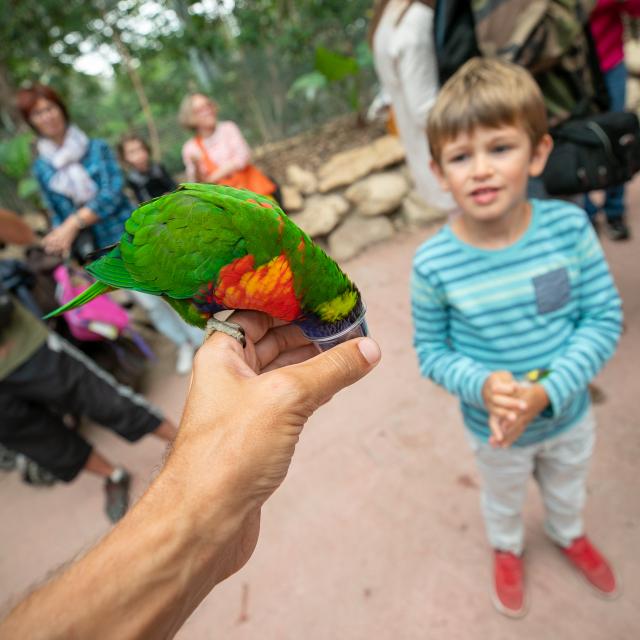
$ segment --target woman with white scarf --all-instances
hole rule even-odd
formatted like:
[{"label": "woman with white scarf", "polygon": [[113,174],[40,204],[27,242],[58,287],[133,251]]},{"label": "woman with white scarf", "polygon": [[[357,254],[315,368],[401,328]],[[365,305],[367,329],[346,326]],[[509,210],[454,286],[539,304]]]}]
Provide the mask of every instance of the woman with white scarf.
[{"label": "woman with white scarf", "polygon": [[[54,90],[45,85],[36,84],[18,92],[18,107],[25,120],[38,136],[37,147],[38,156],[33,164],[33,172],[39,183],[44,202],[51,215],[53,230],[42,239],[47,252],[65,255],[69,254],[78,235],[83,229],[90,229],[96,247],[100,248],[119,242],[125,223],[133,208],[123,190],[124,184],[122,174],[112,151],[103,140],[91,139],[81,130],[71,123],[65,104]],[[171,308],[158,297],[135,293],[135,299],[147,312],[155,327],[178,346],[176,370],[180,375],[190,372],[194,351],[202,341],[202,331],[184,323]]]}]

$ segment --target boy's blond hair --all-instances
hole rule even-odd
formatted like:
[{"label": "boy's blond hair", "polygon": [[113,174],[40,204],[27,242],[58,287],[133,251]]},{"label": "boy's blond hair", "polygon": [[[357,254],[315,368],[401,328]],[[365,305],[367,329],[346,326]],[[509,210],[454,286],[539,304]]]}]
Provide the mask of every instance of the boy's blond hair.
[{"label": "boy's blond hair", "polygon": [[477,57],[468,61],[447,81],[441,90],[429,115],[427,125],[427,135],[432,157],[439,165],[444,144],[464,132],[469,133],[479,126],[490,128],[506,125],[521,126],[525,129],[534,148],[548,131],[546,109],[541,91],[530,73],[520,66],[497,59]]}]

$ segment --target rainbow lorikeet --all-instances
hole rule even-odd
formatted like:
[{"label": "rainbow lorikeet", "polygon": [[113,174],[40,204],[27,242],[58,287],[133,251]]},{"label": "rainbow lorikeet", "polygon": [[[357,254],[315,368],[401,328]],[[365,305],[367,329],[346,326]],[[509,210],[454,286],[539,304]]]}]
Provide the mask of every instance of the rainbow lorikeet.
[{"label": "rainbow lorikeet", "polygon": [[183,184],[175,191],[145,203],[132,212],[119,243],[85,269],[97,280],[80,295],[47,316],[53,316],[77,307],[108,291],[123,288],[161,296],[189,323],[210,330],[220,330],[237,337],[238,326],[211,318],[215,312],[227,309],[249,309],[261,311],[281,320],[298,324],[311,339],[332,335],[348,327],[365,312],[358,289],[332,260],[268,198],[246,191],[218,185],[198,184]]}]

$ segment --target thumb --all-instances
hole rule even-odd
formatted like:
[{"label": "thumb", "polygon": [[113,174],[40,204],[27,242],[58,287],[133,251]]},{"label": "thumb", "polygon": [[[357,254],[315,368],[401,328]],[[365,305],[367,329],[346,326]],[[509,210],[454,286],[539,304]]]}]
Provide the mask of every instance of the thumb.
[{"label": "thumb", "polygon": [[342,389],[353,384],[366,375],[377,365],[381,358],[381,352],[377,343],[370,338],[362,338],[347,341],[302,363],[290,367],[302,384],[309,400],[317,406],[321,405]]}]

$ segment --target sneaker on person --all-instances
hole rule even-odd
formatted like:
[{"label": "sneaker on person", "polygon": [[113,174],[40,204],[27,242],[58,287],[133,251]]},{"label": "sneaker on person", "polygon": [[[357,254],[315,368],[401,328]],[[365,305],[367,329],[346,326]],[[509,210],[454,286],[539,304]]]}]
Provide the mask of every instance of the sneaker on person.
[{"label": "sneaker on person", "polygon": [[0,469],[6,471],[13,471],[16,467],[16,462],[17,454],[13,451],[8,449],[1,444],[0,445]]},{"label": "sneaker on person", "polygon": [[614,241],[620,241],[630,239],[630,232],[628,226],[623,218],[615,218],[617,219],[607,220],[606,227],[607,234],[610,239]]},{"label": "sneaker on person", "polygon": [[616,598],[619,594],[618,582],[612,569],[607,560],[589,540],[585,535],[574,540],[569,547],[561,549],[564,554],[586,580],[596,591],[600,595],[610,599]]},{"label": "sneaker on person", "polygon": [[190,342],[187,341],[178,347],[176,362],[176,373],[180,375],[185,375],[191,372],[194,354],[194,349]]},{"label": "sneaker on person", "polygon": [[126,514],[129,504],[129,499],[130,475],[124,468],[117,468],[105,481],[105,491],[106,499],[105,510],[111,522],[116,523]]},{"label": "sneaker on person", "polygon": [[492,596],[492,601],[496,609],[505,616],[513,618],[522,618],[527,612],[527,605],[525,596],[524,573],[522,558],[510,552],[494,550],[494,582]]}]

